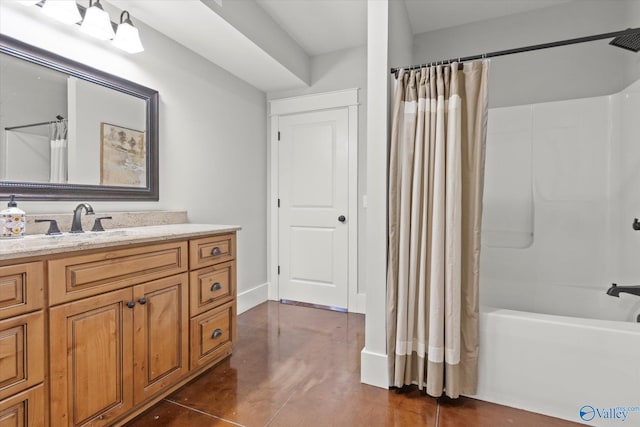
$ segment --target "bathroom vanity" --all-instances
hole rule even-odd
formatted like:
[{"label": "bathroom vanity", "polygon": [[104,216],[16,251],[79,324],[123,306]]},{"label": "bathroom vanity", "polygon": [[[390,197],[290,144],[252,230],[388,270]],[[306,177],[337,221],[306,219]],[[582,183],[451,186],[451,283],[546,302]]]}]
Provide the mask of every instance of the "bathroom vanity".
[{"label": "bathroom vanity", "polygon": [[236,232],[239,227],[190,224],[177,224],[112,230],[101,233],[55,236],[28,236],[23,239],[0,242],[0,426],[96,426],[121,425],[231,354],[236,335]]}]

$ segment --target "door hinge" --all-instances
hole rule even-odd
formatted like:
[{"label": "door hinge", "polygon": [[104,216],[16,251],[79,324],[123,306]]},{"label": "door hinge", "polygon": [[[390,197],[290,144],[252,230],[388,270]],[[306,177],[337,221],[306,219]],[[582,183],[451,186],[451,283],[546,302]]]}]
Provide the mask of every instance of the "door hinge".
[{"label": "door hinge", "polygon": [[277,207],[280,208],[280,200],[278,197],[277,202]]},{"label": "door hinge", "polygon": [[280,131],[278,131],[277,138],[279,142],[281,138],[281,136]]},{"label": "door hinge", "polygon": [[277,274],[280,275],[280,267],[278,264],[277,270]]}]

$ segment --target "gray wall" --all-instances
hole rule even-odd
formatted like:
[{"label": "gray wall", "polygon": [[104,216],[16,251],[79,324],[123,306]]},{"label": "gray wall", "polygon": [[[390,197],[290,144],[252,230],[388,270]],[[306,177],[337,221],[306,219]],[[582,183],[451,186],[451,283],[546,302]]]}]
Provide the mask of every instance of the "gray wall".
[{"label": "gray wall", "polygon": [[[243,227],[238,236],[238,292],[266,283],[266,111],[265,94],[140,22],[136,22],[145,48],[144,52],[132,55],[117,50],[108,43],[86,37],[75,28],[44,19],[38,8],[28,8],[11,1],[0,1],[0,31],[5,34],[158,90],[160,98],[160,200],[156,202],[96,202],[91,204],[97,212],[111,211],[175,209],[187,210],[190,222],[237,224]],[[70,212],[77,203],[69,202],[20,202],[19,206],[29,214]]]},{"label": "gray wall", "polygon": [[[640,55],[614,47],[608,46],[608,40],[493,58],[490,73],[490,107],[517,105],[603,95],[619,92],[639,76]],[[419,34],[414,37],[414,64],[459,57],[621,30],[631,27],[640,27],[640,7],[637,0],[626,1],[578,0],[525,13]]]}]

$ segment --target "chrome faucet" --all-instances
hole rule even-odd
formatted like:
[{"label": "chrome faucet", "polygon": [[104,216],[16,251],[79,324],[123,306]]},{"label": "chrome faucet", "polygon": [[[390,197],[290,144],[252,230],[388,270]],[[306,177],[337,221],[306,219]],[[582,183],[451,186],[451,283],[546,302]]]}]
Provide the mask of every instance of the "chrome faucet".
[{"label": "chrome faucet", "polygon": [[607,290],[607,294],[611,296],[619,297],[619,293],[627,293],[635,295],[640,297],[640,285],[632,286],[618,286],[617,284],[613,283],[611,287]]},{"label": "chrome faucet", "polygon": [[82,210],[84,209],[87,215],[93,215],[94,213],[93,209],[90,204],[86,203],[81,203],[73,210],[73,219],[71,227],[70,233],[83,233],[81,218]]}]

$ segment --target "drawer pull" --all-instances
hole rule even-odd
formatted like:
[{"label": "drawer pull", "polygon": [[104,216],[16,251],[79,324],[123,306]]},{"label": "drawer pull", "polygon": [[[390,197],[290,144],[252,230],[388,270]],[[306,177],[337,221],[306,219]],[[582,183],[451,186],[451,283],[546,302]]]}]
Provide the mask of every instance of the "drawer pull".
[{"label": "drawer pull", "polygon": [[220,337],[223,333],[221,329],[217,328],[219,329],[215,329],[211,337],[212,339],[216,339]]},{"label": "drawer pull", "polygon": [[213,256],[217,256],[221,254],[222,252],[220,248],[218,247],[214,247],[211,252],[212,257]]},{"label": "drawer pull", "polygon": [[135,301],[128,301],[130,302],[126,302],[128,303],[126,304],[129,309],[134,308],[135,304],[136,304]]},{"label": "drawer pull", "polygon": [[147,301],[146,297],[141,297],[138,301],[139,304],[143,305],[147,303]]},{"label": "drawer pull", "polygon": [[219,282],[215,282],[211,287],[211,291],[217,291],[221,289],[222,287],[220,283]]}]

